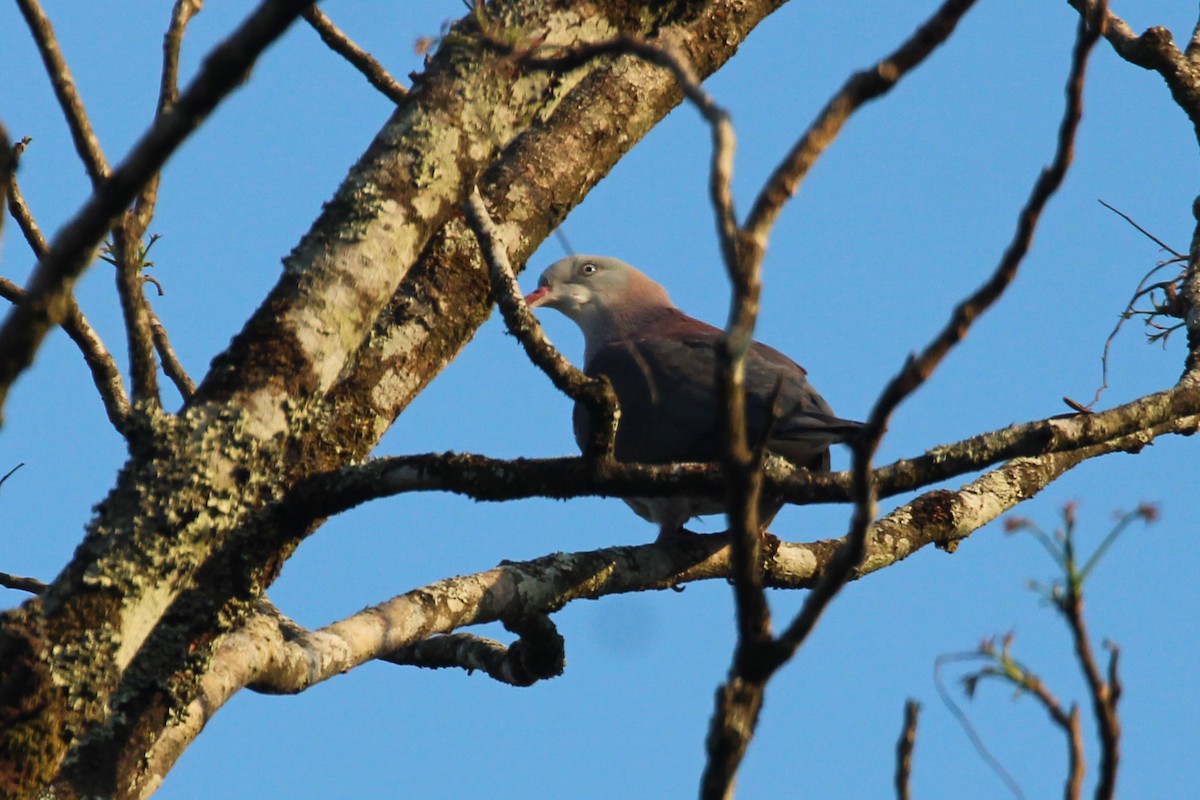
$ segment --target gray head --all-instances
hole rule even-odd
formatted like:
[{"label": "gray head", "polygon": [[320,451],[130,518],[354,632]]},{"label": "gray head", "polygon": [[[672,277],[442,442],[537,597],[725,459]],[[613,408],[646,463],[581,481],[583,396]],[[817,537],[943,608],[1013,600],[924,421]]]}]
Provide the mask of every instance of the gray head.
[{"label": "gray head", "polygon": [[674,308],[664,288],[630,265],[611,257],[583,255],[565,257],[554,263],[542,273],[535,291],[526,296],[525,300],[531,309],[544,306],[560,311],[578,324],[584,334],[589,353],[606,342],[614,341],[665,310]]}]

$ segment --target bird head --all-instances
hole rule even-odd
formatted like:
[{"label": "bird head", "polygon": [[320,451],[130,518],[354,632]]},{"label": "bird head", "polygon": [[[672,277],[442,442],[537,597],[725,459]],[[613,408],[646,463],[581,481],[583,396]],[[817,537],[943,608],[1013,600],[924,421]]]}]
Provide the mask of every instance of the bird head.
[{"label": "bird head", "polygon": [[530,308],[547,307],[560,311],[579,325],[590,348],[600,343],[618,338],[651,312],[673,307],[664,288],[630,265],[611,257],[583,255],[565,257],[554,263],[542,273],[536,290],[526,296],[525,301]]}]

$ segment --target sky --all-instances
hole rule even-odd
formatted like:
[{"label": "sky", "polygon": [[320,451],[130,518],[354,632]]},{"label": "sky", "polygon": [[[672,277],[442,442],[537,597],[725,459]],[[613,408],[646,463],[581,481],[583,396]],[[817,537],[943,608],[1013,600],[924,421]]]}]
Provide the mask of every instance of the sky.
[{"label": "sky", "polygon": [[[292,698],[239,693],[184,754],[157,798],[255,797],[686,797],[696,794],[713,694],[729,668],[734,605],[728,584],[573,603],[553,617],[568,647],[564,676],[519,690],[478,675],[370,664]],[[778,221],[767,254],[758,338],[795,357],[840,416],[864,419],[884,384],[996,265],[1034,180],[1052,153],[1077,17],[1065,2],[984,2],[969,14],[952,40],[884,99],[861,110],[826,154]],[[1014,631],[1014,651],[1063,700],[1087,703],[1065,626],[1026,584],[1055,578],[1054,566],[1030,535],[1007,536],[999,523],[978,531],[951,555],[931,548],[845,589],[799,654],[770,685],[760,726],[739,777],[739,797],[888,797],[905,699],[923,704],[912,778],[916,798],[1011,798],[939,698],[933,672],[938,655],[973,649],[981,639]],[[1116,206],[1179,251],[1190,242],[1197,170],[1196,136],[1157,76],[1123,62],[1103,43],[1093,58],[1074,168],[1049,208],[1015,285],[892,421],[880,464],[1014,423],[1067,412],[1062,396],[1088,402],[1098,385],[1103,342],[1140,279],[1165,254],[1097,201]],[[280,264],[389,114],[389,103],[300,23],[266,54],[251,78],[169,162],[161,187],[153,272],[167,293],[152,299],[186,368],[199,379],[280,275]],[[1113,511],[1156,501],[1163,517],[1155,527],[1132,526],[1088,581],[1086,610],[1094,638],[1122,646],[1124,733],[1119,791],[1129,797],[1188,796],[1200,780],[1196,636],[1178,633],[1200,615],[1195,441],[1167,436],[1137,455],[1118,454],[1084,463],[1015,511],[1053,529],[1064,502],[1078,502],[1080,547],[1094,547],[1111,527]],[[651,541],[656,531],[616,499],[484,503],[432,492],[374,502],[330,521],[299,548],[268,595],[287,615],[313,628],[442,578],[545,554]],[[53,580],[125,458],[76,349],[60,331],[11,393],[0,438],[0,473],[24,462],[0,491],[0,570]],[[845,77],[896,47],[934,3],[792,3],[764,22],[706,87],[731,113],[739,136],[734,195],[744,211],[764,178]],[[681,107],[650,133],[570,215],[562,228],[576,252],[615,255],[648,271],[689,314],[722,325],[729,301],[706,194],[708,133],[693,108]],[[494,313],[457,360],[404,413],[376,449],[377,456],[452,450],[506,457],[574,454],[569,403],[528,360]],[[152,117],[168,4],[134,0],[116,6],[44,0],[110,163],[118,161]],[[21,162],[20,184],[43,229],[53,233],[86,199],[89,187],[22,21],[11,3],[0,7],[0,114],[12,137],[34,137]],[[945,678],[990,750],[1030,797],[1060,796],[1067,763],[1063,738],[1032,701],[996,683],[965,702],[951,669]],[[413,44],[464,12],[458,1],[322,3],[328,15],[402,80],[422,64]],[[1152,346],[1132,323],[1113,344],[1103,409],[1173,385],[1183,367],[1183,336]],[[123,337],[109,265],[97,262],[78,287],[79,303],[123,363]],[[183,76],[249,11],[250,3],[209,3],[191,25],[184,48]],[[771,530],[799,542],[843,535],[850,510],[839,505],[784,509]],[[1114,5],[1136,31],[1162,24],[1187,41],[1196,4],[1145,0]],[[11,223],[0,244],[0,274],[23,283],[33,259]],[[540,314],[549,336],[578,364],[583,340],[564,316]],[[520,280],[527,291],[563,248],[550,238]],[[799,608],[804,592],[770,594],[780,626]],[[1087,712],[1089,788],[1098,758]],[[22,593],[0,590],[3,608],[22,602]],[[508,641],[502,629],[473,631]]]}]

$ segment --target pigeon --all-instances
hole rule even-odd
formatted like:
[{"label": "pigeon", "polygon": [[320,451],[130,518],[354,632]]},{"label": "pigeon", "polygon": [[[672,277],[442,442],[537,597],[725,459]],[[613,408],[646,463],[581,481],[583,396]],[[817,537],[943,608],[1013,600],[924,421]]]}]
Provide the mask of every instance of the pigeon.
[{"label": "pigeon", "polygon": [[[716,373],[718,343],[725,332],[682,312],[672,303],[665,288],[629,264],[608,256],[574,255],[555,262],[541,274],[537,289],[524,298],[530,308],[547,307],[559,311],[578,324],[585,338],[585,374],[609,378],[621,411],[615,442],[615,456],[618,461],[654,464],[719,461],[723,452]],[[863,424],[840,418],[806,380],[806,370],[777,350],[754,341],[745,358],[746,419],[750,445],[765,443],[767,450],[811,471],[829,471],[829,445],[853,440]],[[693,517],[724,512],[725,501],[711,497],[626,498],[625,502],[641,517],[659,526],[659,539],[690,533],[682,526]],[[583,448],[591,418],[585,404],[576,402],[573,419],[576,442]],[[764,498],[759,515],[764,529],[782,506],[781,500]]]}]

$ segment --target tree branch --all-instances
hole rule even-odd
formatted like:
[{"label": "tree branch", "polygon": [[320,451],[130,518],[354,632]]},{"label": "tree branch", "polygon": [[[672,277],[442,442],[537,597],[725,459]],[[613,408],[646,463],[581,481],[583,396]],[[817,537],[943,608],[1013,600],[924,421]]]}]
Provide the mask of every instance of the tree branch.
[{"label": "tree branch", "polygon": [[172,381],[185,402],[190,400],[196,389],[195,384],[178,358],[169,339],[167,332],[156,312],[147,304],[148,320],[155,348],[160,358],[163,371]]},{"label": "tree branch", "polygon": [[72,286],[89,263],[93,250],[112,223],[176,149],[229,93],[244,80],[249,69],[268,45],[274,41],[309,4],[308,0],[265,0],[237,30],[207,57],[198,75],[173,108],[157,120],[120,165],[55,237],[49,253],[39,264],[27,286],[28,300],[11,311],[0,330],[0,413],[13,381],[28,367],[51,325],[60,323],[65,316]]},{"label": "tree branch", "polygon": [[[72,294],[67,297],[65,314],[61,326],[81,352],[100,396],[108,417],[116,430],[124,436],[128,436],[130,405],[116,361],[86,317]],[[48,245],[24,199],[14,173],[9,173],[8,180],[9,211],[16,221],[33,253],[40,261],[48,251]],[[10,281],[0,278],[0,295],[13,304],[21,304],[25,298],[25,291]]]},{"label": "tree branch", "polygon": [[607,380],[590,378],[574,366],[558,352],[545,336],[539,322],[524,303],[508,259],[507,250],[478,190],[475,186],[463,205],[464,214],[475,236],[488,267],[495,300],[500,309],[507,328],[520,342],[532,362],[542,370],[557,388],[572,399],[587,404],[593,420],[584,452],[589,459],[600,459],[606,467],[612,460],[620,411],[615,394]]},{"label": "tree branch", "polygon": [[[590,552],[550,555],[531,561],[505,564],[481,573],[441,581],[404,594],[309,634],[301,647],[298,639],[286,640],[277,619],[263,613],[254,614],[239,628],[222,636],[210,668],[201,676],[199,692],[157,740],[147,759],[164,773],[219,708],[240,689],[262,680],[298,692],[388,653],[460,627],[550,613],[573,601],[629,592],[663,589],[698,580],[729,579],[733,573],[727,536],[701,535],[633,547],[616,547]],[[954,492],[938,490],[909,502],[871,525],[867,560],[852,574],[852,580],[891,566],[930,544],[950,551],[964,538],[1028,498],[1083,461],[1112,451],[1108,446],[1094,446],[1073,451],[1015,460],[982,476]],[[778,588],[811,588],[845,540],[826,540],[803,544],[781,543],[765,562],[764,575],[767,585]]]},{"label": "tree branch", "polygon": [[910,697],[905,704],[904,724],[896,748],[896,767],[894,781],[897,800],[911,800],[911,788],[912,758],[915,747],[918,722],[921,705]]},{"label": "tree branch", "polygon": [[400,104],[409,93],[371,54],[359,47],[322,12],[314,5],[303,12],[302,16],[320,36],[323,42],[332,50],[340,55],[365,76],[370,83],[394,103]]},{"label": "tree branch", "polygon": [[59,104],[63,112],[77,152],[81,159],[94,187],[98,189],[109,174],[110,170],[76,87],[73,77],[60,49],[51,23],[36,0],[17,0],[17,4],[26,21],[37,47]]},{"label": "tree branch", "polygon": [[952,34],[958,22],[974,4],[974,0],[948,0],[895,51],[874,66],[853,74],[822,110],[818,116],[777,167],[757,196],[745,225],[746,236],[761,250],[765,250],[769,232],[787,200],[794,196],[800,184],[822,153],[834,140],[850,117],[862,105],[885,94],[909,72],[917,66]]},{"label": "tree branch", "polygon": [[[164,116],[178,100],[178,64],[185,30],[194,15],[201,11],[203,0],[176,0],[172,9],[170,22],[163,41],[163,58],[160,77],[160,84],[155,116],[156,121]],[[138,195],[133,208],[125,217],[136,239],[140,239],[144,236],[154,213],[161,176],[161,169],[156,169],[148,178]]]},{"label": "tree branch", "polygon": [[145,297],[143,274],[143,247],[139,232],[134,226],[132,215],[126,213],[112,228],[112,262],[115,268],[115,281],[126,332],[133,400],[145,410],[158,409],[161,405],[157,376],[158,369],[147,301]]}]

